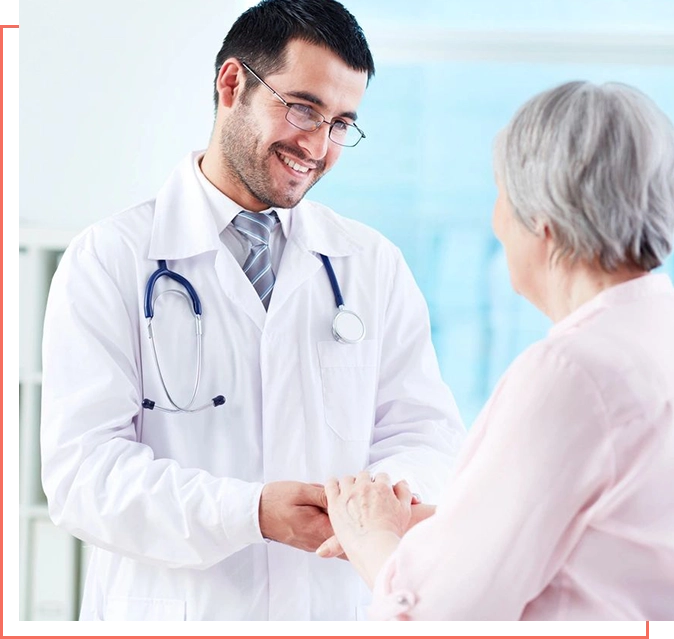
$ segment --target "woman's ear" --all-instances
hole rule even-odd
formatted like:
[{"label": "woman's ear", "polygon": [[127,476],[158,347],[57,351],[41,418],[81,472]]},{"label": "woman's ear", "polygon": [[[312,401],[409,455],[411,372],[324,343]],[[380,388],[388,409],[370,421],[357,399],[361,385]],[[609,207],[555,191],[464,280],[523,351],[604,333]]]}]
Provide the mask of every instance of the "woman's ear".
[{"label": "woman's ear", "polygon": [[541,232],[543,236],[544,236],[546,240],[551,241],[553,240],[553,235],[551,225],[547,222],[542,222],[541,225]]},{"label": "woman's ear", "polygon": [[546,220],[542,218],[536,218],[533,222],[533,231],[535,235],[542,239],[551,241],[553,237],[552,230],[550,223]]},{"label": "woman's ear", "polygon": [[557,248],[555,240],[552,226],[549,221],[541,221],[538,230],[538,234],[542,241],[547,258],[548,264],[553,265],[554,261],[554,257],[557,252]]}]

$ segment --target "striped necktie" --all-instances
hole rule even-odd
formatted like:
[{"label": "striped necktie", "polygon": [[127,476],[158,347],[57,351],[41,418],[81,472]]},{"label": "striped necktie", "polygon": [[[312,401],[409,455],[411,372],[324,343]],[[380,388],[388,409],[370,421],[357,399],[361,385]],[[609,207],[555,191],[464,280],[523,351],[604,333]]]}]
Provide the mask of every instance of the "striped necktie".
[{"label": "striped necktie", "polygon": [[234,219],[232,223],[236,229],[251,242],[251,250],[243,266],[243,270],[258,294],[265,308],[268,308],[275,279],[271,264],[271,257],[269,247],[271,232],[277,221],[275,212],[267,214],[242,211]]}]

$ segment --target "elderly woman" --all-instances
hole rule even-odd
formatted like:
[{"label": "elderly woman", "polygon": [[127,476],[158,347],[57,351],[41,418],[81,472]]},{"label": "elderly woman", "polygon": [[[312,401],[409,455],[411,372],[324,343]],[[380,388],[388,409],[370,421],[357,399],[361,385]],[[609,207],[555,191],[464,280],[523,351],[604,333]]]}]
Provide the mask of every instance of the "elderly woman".
[{"label": "elderly woman", "polygon": [[[370,616],[375,619],[674,619],[674,287],[666,274],[650,274],[669,254],[674,236],[674,131],[670,122],[647,97],[627,85],[572,82],[537,95],[521,108],[495,142],[495,172],[499,191],[492,220],[495,233],[503,244],[513,287],[555,322],[547,338],[531,346],[511,365],[473,426],[453,480],[434,514],[408,530],[411,519],[420,519],[434,508],[414,505],[404,483],[392,488],[386,476],[345,477],[326,486],[330,518],[339,544],[374,591]],[[325,557],[336,554],[328,542],[316,552]]]}]

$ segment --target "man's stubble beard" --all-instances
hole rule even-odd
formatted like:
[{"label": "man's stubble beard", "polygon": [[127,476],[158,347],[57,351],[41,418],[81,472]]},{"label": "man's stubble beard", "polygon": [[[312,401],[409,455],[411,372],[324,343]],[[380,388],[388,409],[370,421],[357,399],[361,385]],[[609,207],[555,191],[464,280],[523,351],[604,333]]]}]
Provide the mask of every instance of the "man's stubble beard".
[{"label": "man's stubble beard", "polygon": [[279,142],[273,143],[264,155],[259,154],[259,137],[254,134],[254,128],[248,124],[249,120],[243,113],[239,113],[235,122],[222,127],[220,138],[221,165],[224,173],[233,182],[243,185],[249,194],[268,207],[291,208],[297,205],[326,172],[324,160],[319,161],[314,171],[315,177],[303,192],[298,196],[294,193],[283,194],[273,193],[274,189],[270,179],[269,162],[277,161],[276,152],[286,153],[301,159],[306,159],[303,150]]}]

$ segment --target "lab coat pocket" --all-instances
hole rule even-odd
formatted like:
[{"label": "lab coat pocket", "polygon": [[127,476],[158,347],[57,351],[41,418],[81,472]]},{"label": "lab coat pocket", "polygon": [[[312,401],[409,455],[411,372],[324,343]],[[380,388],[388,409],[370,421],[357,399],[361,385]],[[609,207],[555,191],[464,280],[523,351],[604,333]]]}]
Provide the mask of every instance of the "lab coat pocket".
[{"label": "lab coat pocket", "polygon": [[106,602],[104,621],[185,621],[185,602],[181,600],[145,598],[109,597]]},{"label": "lab coat pocket", "polygon": [[318,350],[321,372],[325,418],[327,425],[342,439],[348,441],[364,441],[370,438],[373,425],[376,393],[377,346],[375,340],[366,340],[357,344],[345,344],[334,341],[318,342]]}]

